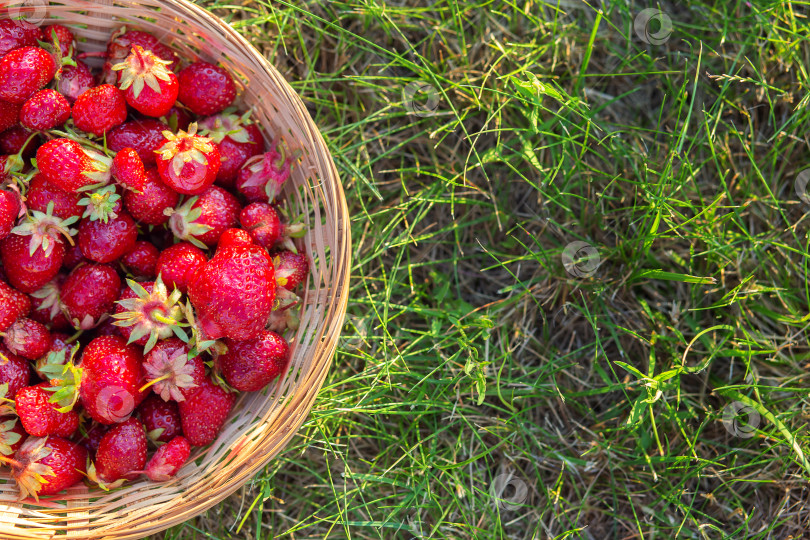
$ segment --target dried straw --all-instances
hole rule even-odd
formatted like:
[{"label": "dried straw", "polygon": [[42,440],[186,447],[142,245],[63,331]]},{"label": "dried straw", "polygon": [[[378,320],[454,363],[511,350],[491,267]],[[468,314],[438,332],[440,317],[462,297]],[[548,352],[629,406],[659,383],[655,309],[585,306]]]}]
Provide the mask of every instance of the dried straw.
[{"label": "dried straw", "polygon": [[305,216],[309,231],[304,242],[313,268],[303,298],[300,328],[292,340],[291,365],[286,375],[263,392],[241,395],[226,426],[216,441],[208,447],[197,451],[174,479],[166,484],[139,480],[111,493],[78,485],[59,496],[41,499],[40,503],[17,501],[18,491],[6,472],[0,474],[0,538],[7,540],[61,537],[95,539],[139,539],[183,522],[208,509],[238,489],[284,448],[308,413],[323,382],[335,350],[346,309],[350,263],[350,233],[346,203],[333,160],[319,132],[299,97],[272,65],[239,34],[216,17],[185,0],[54,0],[44,9],[41,2],[13,0],[19,7],[19,13],[30,20],[43,17],[42,24],[57,22],[71,26],[80,41],[82,51],[104,51],[110,33],[124,25],[152,33],[171,46],[185,59],[201,59],[222,65],[238,78],[243,102],[254,110],[253,117],[271,138],[283,136],[291,149],[300,149],[304,154],[284,192],[293,214]]}]

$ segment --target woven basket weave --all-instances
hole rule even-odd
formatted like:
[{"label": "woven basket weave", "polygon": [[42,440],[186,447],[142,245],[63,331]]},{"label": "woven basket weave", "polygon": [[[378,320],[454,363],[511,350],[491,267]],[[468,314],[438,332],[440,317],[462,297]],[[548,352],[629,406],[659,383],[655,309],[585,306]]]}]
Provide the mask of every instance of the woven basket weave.
[{"label": "woven basket weave", "polygon": [[335,166],[326,145],[299,97],[270,63],[231,27],[202,9],[184,0],[0,0],[0,5],[12,5],[8,12],[0,6],[0,17],[21,16],[32,23],[69,25],[77,36],[81,52],[104,51],[110,34],[121,26],[150,32],[174,48],[184,60],[201,59],[222,65],[236,77],[243,103],[254,110],[252,117],[272,139],[282,135],[291,149],[299,149],[304,153],[283,193],[294,215],[304,215],[309,229],[304,241],[312,266],[303,299],[300,328],[291,340],[292,354],[288,374],[262,392],[241,394],[223,431],[213,444],[192,454],[192,459],[170,483],[136,481],[110,493],[80,485],[59,496],[42,499],[39,504],[17,503],[18,490],[4,467],[0,476],[0,540],[56,538],[139,539],[190,519],[224,499],[250,479],[288,443],[308,413],[323,382],[335,350],[346,308],[350,262],[350,234],[346,203]]}]

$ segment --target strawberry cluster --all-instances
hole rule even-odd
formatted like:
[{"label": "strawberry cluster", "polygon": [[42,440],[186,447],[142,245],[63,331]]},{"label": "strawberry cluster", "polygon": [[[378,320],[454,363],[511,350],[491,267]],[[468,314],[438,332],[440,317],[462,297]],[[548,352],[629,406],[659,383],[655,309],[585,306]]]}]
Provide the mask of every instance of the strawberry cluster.
[{"label": "strawberry cluster", "polygon": [[[283,141],[266,141],[262,131],[238,105],[237,86],[228,71],[203,61],[183,62],[173,50],[148,33],[124,29],[112,35],[105,53],[79,53],[71,30],[61,25],[40,28],[18,21],[0,20],[0,379],[0,461],[10,466],[22,498],[54,494],[84,479],[108,490],[144,474],[153,481],[169,481],[189,458],[193,447],[209,445],[223,428],[239,392],[259,392],[286,370],[291,350],[282,334],[297,327],[297,291],[309,272],[308,260],[295,246],[304,233],[304,224],[290,220],[278,196],[298,156],[288,151]],[[104,66],[96,73],[82,59],[103,55]]]}]

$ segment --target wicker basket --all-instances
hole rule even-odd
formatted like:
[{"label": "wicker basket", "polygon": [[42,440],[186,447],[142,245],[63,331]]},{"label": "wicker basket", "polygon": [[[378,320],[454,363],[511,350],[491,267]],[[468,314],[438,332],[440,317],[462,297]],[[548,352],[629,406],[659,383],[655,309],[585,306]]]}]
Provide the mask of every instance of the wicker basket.
[{"label": "wicker basket", "polygon": [[283,136],[292,149],[302,149],[303,156],[283,194],[295,214],[305,216],[310,230],[304,242],[313,267],[303,299],[300,328],[292,340],[291,368],[281,380],[263,392],[242,394],[218,439],[207,448],[198,449],[173,481],[161,484],[138,480],[110,493],[78,484],[64,495],[42,499],[39,504],[17,503],[18,490],[4,469],[0,476],[5,481],[0,487],[0,535],[1,539],[81,538],[138,539],[183,522],[208,509],[238,489],[284,448],[308,413],[323,382],[335,350],[346,307],[350,261],[350,234],[346,204],[339,178],[328,149],[299,97],[271,64],[240,35],[216,17],[185,0],[58,0],[2,0],[2,4],[11,4],[11,16],[21,15],[32,23],[70,25],[80,41],[81,52],[103,51],[110,34],[123,25],[151,32],[172,46],[184,59],[200,59],[221,64],[238,79],[244,104],[254,109],[253,117],[271,137]]}]

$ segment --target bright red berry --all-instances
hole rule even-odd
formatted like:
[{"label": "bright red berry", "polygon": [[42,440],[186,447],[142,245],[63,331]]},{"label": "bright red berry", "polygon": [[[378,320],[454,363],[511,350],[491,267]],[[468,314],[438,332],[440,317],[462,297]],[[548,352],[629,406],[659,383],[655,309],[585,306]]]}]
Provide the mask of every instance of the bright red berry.
[{"label": "bright red berry", "polygon": [[36,360],[45,354],[49,349],[51,345],[52,339],[50,332],[43,324],[32,319],[21,317],[14,322],[5,332],[4,343],[11,352],[30,360]]},{"label": "bright red berry", "polygon": [[252,339],[263,329],[272,310],[275,297],[275,281],[273,264],[265,249],[256,245],[242,245],[220,247],[213,258],[195,272],[189,284],[188,292],[189,298],[196,311],[201,331],[208,340],[226,337],[238,340]]},{"label": "bright red berry", "polygon": [[35,175],[30,182],[26,196],[26,202],[30,210],[34,210],[42,212],[47,212],[48,204],[53,201],[53,215],[62,219],[67,219],[74,216],[79,217],[83,214],[84,208],[78,204],[81,199],[81,194],[66,191],[57,185],[49,181],[46,176],[40,173]]},{"label": "bright red berry", "polygon": [[146,278],[151,279],[156,276],[156,267],[159,254],[159,250],[150,242],[139,239],[131,250],[122,256],[121,261],[127,271],[137,278]]},{"label": "bright red berry", "polygon": [[262,330],[255,339],[244,341],[224,340],[228,348],[228,352],[218,358],[221,372],[228,384],[238,391],[257,391],[263,388],[274,379],[280,375],[286,367],[289,360],[289,347],[284,338],[272,331]]},{"label": "bright red berry", "polygon": [[113,85],[100,85],[86,91],[79,96],[74,104],[72,114],[75,125],[78,129],[100,137],[126,120],[127,114],[127,104],[123,93]]},{"label": "bright red berry", "polygon": [[187,292],[190,279],[197,269],[206,263],[208,259],[203,251],[197,247],[187,242],[180,242],[164,250],[158,258],[156,270],[168,287],[179,289],[183,294]]},{"label": "bright red berry", "polygon": [[5,238],[12,230],[18,218],[24,215],[19,193],[16,189],[0,189],[0,239]]},{"label": "bright red berry", "polygon": [[177,405],[174,401],[165,401],[156,395],[151,393],[137,409],[137,413],[145,427],[149,438],[154,441],[161,442],[168,442],[177,436],[182,434],[181,422],[179,412]]},{"label": "bright red berry", "polygon": [[89,329],[98,325],[102,316],[113,311],[115,302],[118,297],[121,284],[118,274],[111,266],[103,264],[84,264],[77,267],[70,273],[62,286],[61,299],[66,315],[74,327],[78,329]]},{"label": "bright red berry", "polygon": [[306,231],[304,223],[287,224],[283,221],[280,212],[273,206],[267,203],[255,202],[245,207],[241,212],[239,217],[242,227],[249,232],[254,242],[270,250],[278,244],[293,252],[298,252],[291,238],[302,238]]},{"label": "bright red berry", "polygon": [[23,426],[28,434],[35,437],[54,435],[62,437],[69,437],[75,432],[79,424],[79,418],[77,412],[73,410],[60,413],[58,404],[49,402],[55,393],[46,389],[52,386],[47,381],[39,384],[23,388],[18,391],[15,398],[15,406]]},{"label": "bright red berry", "polygon": [[62,189],[69,192],[75,192],[88,185],[105,184],[110,180],[110,168],[112,161],[98,152],[86,148],[74,141],[62,138],[49,141],[37,149],[37,164],[42,174],[51,182]]},{"label": "bright red berry", "polygon": [[138,154],[145,166],[154,166],[156,158],[156,151],[166,142],[163,132],[169,130],[169,126],[155,119],[141,119],[127,122],[115,128],[108,133],[107,138],[108,148],[113,151],[118,152],[126,148],[133,148]]},{"label": "bright red berry", "polygon": [[250,245],[254,243],[249,233],[243,229],[231,228],[223,232],[218,242],[217,249],[221,249],[228,246],[241,245]]},{"label": "bright red berry", "polygon": [[219,433],[228,416],[236,398],[234,394],[213,383],[207,376],[199,386],[183,401],[179,403],[179,408],[184,437],[194,446],[204,446],[211,443]]},{"label": "bright red berry", "polygon": [[293,166],[298,158],[299,152],[290,153],[282,141],[274,144],[269,152],[252,157],[245,162],[237,177],[236,184],[237,189],[251,202],[272,202],[278,197],[284,184],[289,180]]},{"label": "bright red berry", "polygon": [[217,186],[212,186],[200,195],[189,199],[179,208],[171,214],[170,227],[176,238],[189,241],[202,248],[215,246],[223,232],[237,224],[241,207],[236,197],[227,191]]},{"label": "bright red berry", "polygon": [[113,71],[120,71],[118,87],[123,91],[128,104],[137,111],[147,116],[158,117],[165,115],[174,105],[177,98],[179,87],[177,77],[168,67],[172,62],[160,58],[152,52],[136,44],[124,61],[112,67]]},{"label": "bright red berry", "polygon": [[105,222],[101,220],[92,221],[84,218],[79,227],[78,234],[78,242],[85,257],[90,260],[101,263],[108,263],[117,260],[134,247],[138,235],[136,224],[129,214],[122,212]]},{"label": "bright red berry", "polygon": [[124,338],[117,336],[102,336],[94,339],[87,345],[82,354],[80,366],[83,370],[80,388],[81,401],[87,412],[95,421],[108,425],[121,422],[127,419],[148,394],[140,389],[145,383],[142,365],[143,359],[141,348],[135,345],[127,345]]},{"label": "bright red berry", "polygon": [[24,20],[0,19],[0,59],[12,50],[28,46],[36,46],[38,42],[43,40],[44,38],[40,27],[29,23]]},{"label": "bright red berry", "polygon": [[142,191],[146,180],[146,173],[144,165],[136,150],[129,148],[119,150],[113,159],[111,172],[113,177],[123,188],[134,191]]},{"label": "bright red berry", "polygon": [[57,70],[57,66],[53,56],[42,48],[30,46],[13,49],[0,59],[0,100],[15,103],[23,103],[52,80]]},{"label": "bright red berry", "polygon": [[11,474],[20,489],[19,499],[22,500],[31,495],[37,501],[39,496],[55,494],[74,485],[79,482],[86,471],[87,452],[85,448],[59,437],[52,436],[47,438],[29,437],[15,455]]},{"label": "bright red berry", "polygon": [[44,40],[48,43],[54,43],[54,36],[58,42],[62,58],[69,58],[74,56],[76,52],[76,44],[74,35],[71,30],[64,26],[59,24],[55,24],[44,28]]},{"label": "bright red berry", "polygon": [[296,289],[299,285],[305,281],[309,271],[309,263],[305,254],[283,250],[271,254],[274,262],[276,283],[278,287],[283,287],[291,291]]},{"label": "bright red berry", "polygon": [[88,477],[92,480],[103,485],[108,489],[119,486],[127,479],[132,480],[136,478],[146,464],[147,456],[147,440],[143,426],[137,419],[131,418],[111,429],[102,438],[97,449],[94,462],[88,469]]},{"label": "bright red berry", "polygon": [[19,120],[22,125],[29,129],[42,131],[52,129],[63,124],[70,118],[71,110],[68,100],[61,94],[55,90],[49,89],[44,89],[38,91],[23,104],[20,113]]},{"label": "bright red berry", "polygon": [[191,124],[188,132],[180,131],[176,135],[168,131],[164,132],[165,142],[157,151],[157,167],[162,180],[170,187],[179,193],[193,195],[202,193],[212,185],[218,173],[221,163],[220,155],[217,146],[210,138],[196,136],[197,124]]},{"label": "bright red berry", "polygon": [[236,96],[236,86],[230,74],[225,70],[206,62],[195,62],[178,73],[179,89],[178,100],[194,113],[201,116],[211,115],[221,112],[231,104]]},{"label": "bright red berry", "polygon": [[147,225],[161,225],[167,222],[170,217],[164,211],[174,207],[179,200],[179,194],[165,184],[161,179],[156,168],[150,168],[145,171],[144,183],[139,192],[129,191],[124,194],[124,203],[127,210],[137,221]]},{"label": "bright red berry", "polygon": [[159,448],[155,453],[146,466],[145,473],[150,480],[157,482],[167,481],[174,477],[190,456],[191,452],[191,446],[187,439],[181,436],[178,436]]}]

